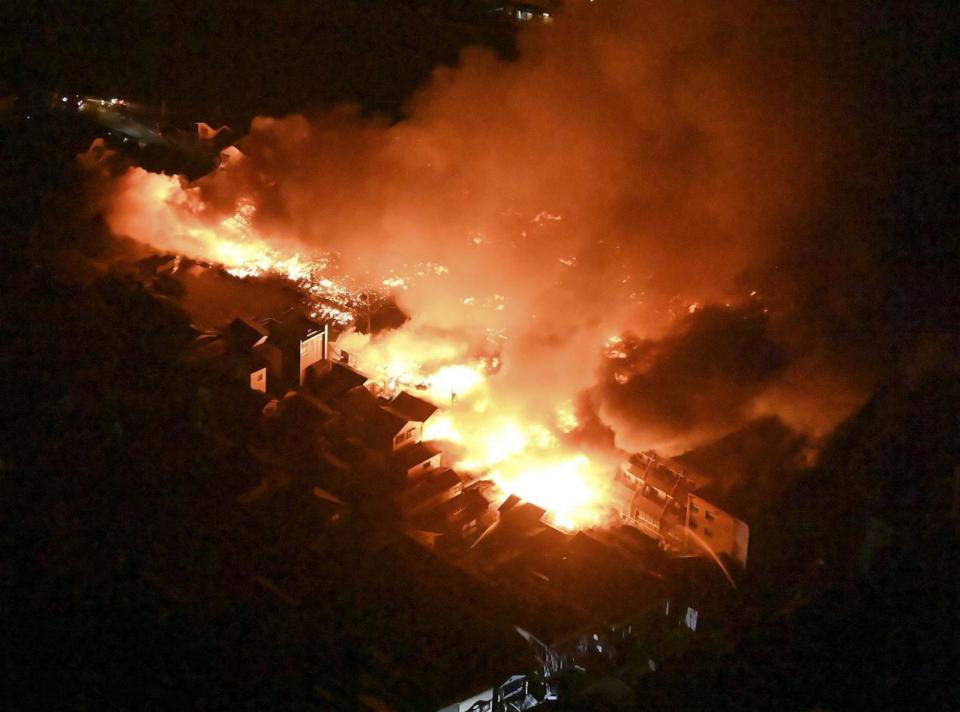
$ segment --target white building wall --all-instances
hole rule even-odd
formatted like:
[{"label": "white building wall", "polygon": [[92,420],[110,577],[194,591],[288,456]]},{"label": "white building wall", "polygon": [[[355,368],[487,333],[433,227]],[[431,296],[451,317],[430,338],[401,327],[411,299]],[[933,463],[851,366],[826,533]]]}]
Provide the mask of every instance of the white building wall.
[{"label": "white building wall", "polygon": [[327,352],[327,341],[328,331],[325,325],[323,330],[312,336],[300,342],[299,353],[299,363],[300,385],[304,383],[306,370],[312,365],[326,358]]},{"label": "white building wall", "polygon": [[690,493],[688,503],[689,507],[688,526],[694,532],[716,553],[724,553],[745,566],[747,558],[749,528],[747,524],[700,497]]},{"label": "white building wall", "polygon": [[410,422],[393,438],[393,450],[396,451],[408,446],[421,442],[422,438],[423,423],[415,422]]}]

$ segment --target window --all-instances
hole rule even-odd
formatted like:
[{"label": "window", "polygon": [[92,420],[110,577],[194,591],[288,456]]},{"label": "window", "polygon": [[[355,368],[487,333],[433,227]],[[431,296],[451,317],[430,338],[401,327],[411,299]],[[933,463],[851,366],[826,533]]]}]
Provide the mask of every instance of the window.
[{"label": "window", "polygon": [[715,517],[714,514],[709,511],[705,511],[705,516],[707,520],[712,521],[716,518]]},{"label": "window", "polygon": [[712,533],[710,529],[705,527],[703,530],[704,535],[710,537],[708,536],[712,536]]}]

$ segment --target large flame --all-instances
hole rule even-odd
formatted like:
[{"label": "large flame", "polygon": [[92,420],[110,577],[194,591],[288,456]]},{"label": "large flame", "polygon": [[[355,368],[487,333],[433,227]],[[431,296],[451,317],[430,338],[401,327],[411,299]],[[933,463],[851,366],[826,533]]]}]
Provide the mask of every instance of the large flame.
[{"label": "large flame", "polygon": [[[455,69],[442,69],[408,102],[404,121],[389,123],[344,107],[307,116],[254,119],[237,152],[194,186],[133,170],[113,189],[108,217],[113,230],[154,246],[224,264],[234,275],[284,274],[312,296],[318,317],[366,326],[377,293],[389,293],[413,319],[402,331],[347,348],[387,390],[410,389],[444,406],[430,434],[456,445],[458,465],[544,505],[566,522],[589,521],[603,504],[604,463],[570,445],[566,433],[577,427],[569,401],[588,389],[599,441],[634,451],[667,444],[672,453],[703,443],[807,390],[809,370],[822,370],[819,345],[784,348],[817,360],[776,394],[769,389],[783,368],[766,319],[720,314],[710,305],[731,307],[746,282],[778,265],[787,241],[807,232],[818,207],[832,204],[826,176],[835,175],[837,138],[822,109],[837,103],[825,87],[826,66],[800,38],[789,12],[738,12],[726,3],[571,3],[549,31],[521,34],[519,61],[502,61],[486,50],[466,49]],[[610,335],[626,332],[637,338],[608,342],[599,380],[596,357]]]},{"label": "large flame", "polygon": [[204,202],[198,189],[185,186],[178,177],[152,173],[133,167],[119,179],[107,217],[111,228],[118,234],[134,235],[150,244],[221,265],[232,275],[241,278],[270,274],[282,276],[297,284],[312,298],[315,315],[346,327],[351,324],[357,311],[369,303],[369,296],[337,275],[329,254],[304,255],[296,251],[282,251],[276,247],[277,236],[263,237],[253,225],[256,207],[251,200],[241,198],[236,201],[233,211],[225,215],[216,215]]},{"label": "large flame", "polygon": [[[427,424],[424,439],[448,444],[461,473],[494,481],[504,498],[512,493],[543,508],[556,526],[570,530],[599,525],[608,514],[605,496],[611,463],[597,463],[586,454],[563,444],[564,436],[577,425],[568,393],[558,393],[553,409],[531,414],[519,395],[497,381],[499,355],[475,345],[492,341],[488,332],[471,339],[464,335],[406,328],[374,336],[357,332],[347,333],[341,344],[361,371],[367,373],[388,394],[407,389],[442,408]],[[305,256],[296,252],[284,253],[276,247],[282,240],[261,235],[254,226],[255,204],[245,199],[237,200],[232,214],[214,216],[196,189],[184,186],[179,179],[133,169],[123,176],[108,219],[115,233],[135,234],[164,247],[220,264],[238,279],[274,273],[297,283],[312,300],[316,314],[348,327],[370,299],[370,288],[351,285],[331,272],[329,256]],[[419,276],[444,274],[443,265],[429,264],[381,282],[378,289],[403,290]],[[503,298],[495,294],[490,300],[493,313],[502,309]],[[506,338],[498,332],[493,341]]]},{"label": "large flame", "polygon": [[[356,356],[358,367],[380,381],[387,390],[408,389],[442,407],[427,423],[423,438],[451,444],[450,450],[458,453],[455,466],[463,472],[494,481],[504,495],[514,494],[547,510],[554,524],[567,530],[600,525],[607,515],[606,489],[611,463],[601,463],[564,443],[564,435],[578,425],[569,400],[559,398],[553,412],[528,414],[524,404],[497,380],[497,373],[491,373],[492,358],[470,354],[465,341],[437,336],[423,338],[404,330],[389,332],[371,340],[367,335],[355,335],[345,343]],[[426,362],[438,364],[431,368],[425,367]]]}]

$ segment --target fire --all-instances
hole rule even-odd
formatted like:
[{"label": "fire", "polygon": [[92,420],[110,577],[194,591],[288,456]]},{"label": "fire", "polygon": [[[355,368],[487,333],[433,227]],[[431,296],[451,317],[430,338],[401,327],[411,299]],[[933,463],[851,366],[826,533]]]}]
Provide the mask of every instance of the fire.
[{"label": "fire", "polygon": [[603,500],[605,475],[602,469],[587,456],[564,447],[551,429],[541,423],[513,417],[457,410],[443,414],[425,433],[425,438],[449,441],[461,446],[463,453],[455,465],[462,471],[492,480],[506,494],[514,494],[547,510],[554,524],[569,530],[601,524],[606,514]]},{"label": "fire", "polygon": [[468,340],[460,335],[440,334],[411,327],[374,336],[353,333],[343,340],[344,348],[356,357],[355,365],[376,380],[389,393],[408,390],[442,408],[425,425],[424,440],[449,443],[457,454],[453,466],[463,473],[492,480],[505,496],[512,493],[547,510],[555,526],[570,530],[598,525],[606,518],[605,495],[610,463],[599,463],[565,445],[564,437],[579,425],[570,399],[560,399],[553,410],[539,416],[525,412],[519,395],[511,392],[496,379],[500,356],[479,352],[475,344],[489,339]]},{"label": "fire", "polygon": [[135,167],[120,178],[107,219],[114,233],[133,235],[156,246],[222,265],[227,272],[238,278],[257,277],[267,274],[279,275],[297,284],[311,297],[315,307],[315,315],[343,326],[352,324],[355,314],[366,302],[361,291],[336,278],[329,255],[284,254],[272,246],[274,241],[261,234],[254,225],[256,206],[246,198],[237,199],[232,213],[225,217],[213,216],[203,201],[197,188],[185,187],[177,177],[151,173]]},{"label": "fire", "polygon": [[[317,315],[346,326],[371,314],[370,295],[391,292],[406,311],[439,328],[460,327],[510,336],[507,347],[493,354],[439,333],[418,332],[404,347],[385,352],[379,340],[344,349],[387,390],[408,389],[443,406],[437,434],[462,449],[461,462],[512,489],[535,479],[586,482],[588,487],[556,487],[581,510],[592,509],[584,490],[602,491],[604,466],[567,444],[579,427],[569,399],[594,384],[598,413],[626,448],[645,444],[648,420],[661,418],[662,428],[696,440],[726,428],[724,413],[746,418],[769,381],[732,385],[728,407],[723,363],[708,364],[694,377],[663,378],[641,394],[641,356],[655,365],[685,341],[682,326],[698,319],[745,274],[784,280],[765,271],[796,246],[780,242],[784,225],[804,224],[803,204],[826,199],[835,130],[810,130],[807,107],[829,104],[830,84],[790,70],[807,57],[766,41],[765,22],[781,23],[778,14],[753,13],[759,23],[726,35],[729,14],[722,3],[704,3],[691,20],[668,3],[604,3],[604,12],[579,12],[568,2],[571,20],[555,32],[526,35],[516,61],[501,61],[491,52],[471,47],[453,69],[443,69],[405,104],[406,120],[393,122],[341,108],[307,116],[257,117],[234,155],[196,185],[139,170],[128,171],[112,187],[107,219],[114,232],[184,255],[215,261],[240,278],[275,273],[288,277],[310,295]],[[612,333],[626,326],[651,348],[641,351]],[[304,246],[343,249],[329,264]],[[529,397],[505,386],[527,370]],[[596,384],[592,358],[603,348],[605,378]],[[333,265],[340,256],[362,283],[343,277]],[[502,377],[491,367],[495,357],[508,360]],[[674,369],[699,368],[699,360],[687,358]],[[675,369],[652,370],[651,379]],[[628,408],[636,399],[652,406]]]},{"label": "fire", "polygon": [[462,395],[470,393],[482,384],[484,377],[478,368],[460,364],[442,367],[430,378],[430,388],[428,395],[434,398],[441,398],[448,395],[453,400]]},{"label": "fire", "polygon": [[574,529],[589,523],[596,523],[598,500],[597,492],[590,481],[593,476],[590,461],[583,454],[554,460],[547,460],[527,464],[511,475],[504,476],[498,469],[493,476],[502,486],[506,484],[513,493],[550,511],[556,524],[561,528]]},{"label": "fire", "polygon": [[555,416],[556,426],[564,433],[570,433],[579,426],[579,422],[576,416],[572,401],[566,401],[555,407]]},{"label": "fire", "polygon": [[[388,391],[406,388],[442,407],[425,425],[424,439],[449,443],[458,454],[454,466],[463,473],[493,481],[505,495],[514,494],[547,510],[554,525],[569,530],[602,524],[606,516],[605,498],[608,463],[600,464],[563,444],[563,437],[578,425],[570,400],[559,401],[550,419],[541,420],[523,412],[522,405],[484,368],[492,359],[471,356],[465,341],[434,335],[417,336],[413,331],[400,330],[371,339],[363,334],[352,337],[352,348],[357,350],[358,368],[380,379]],[[432,370],[422,364],[438,363]]]},{"label": "fire", "polygon": [[[545,509],[555,525],[569,530],[601,524],[606,514],[604,499],[606,470],[584,454],[564,446],[563,436],[578,426],[568,394],[560,394],[554,410],[539,415],[525,413],[519,395],[502,388],[496,379],[501,357],[477,347],[477,343],[501,344],[507,337],[503,330],[491,327],[471,340],[460,334],[427,332],[408,327],[375,337],[349,331],[340,344],[353,358],[355,367],[367,374],[388,394],[407,389],[442,408],[427,424],[424,439],[449,443],[458,454],[453,465],[464,474],[493,481],[505,496],[512,493]],[[314,305],[316,315],[349,327],[381,289],[406,290],[412,280],[446,274],[447,267],[432,262],[414,267],[410,273],[385,279],[378,289],[360,289],[333,275],[330,256],[305,257],[299,253],[283,254],[274,247],[279,241],[261,235],[255,225],[256,205],[241,197],[226,217],[212,215],[195,188],[186,187],[176,178],[133,169],[124,176],[108,220],[117,234],[132,234],[160,246],[223,265],[225,270],[240,279],[275,273],[297,283]],[[506,299],[501,293],[464,301],[499,313],[506,308]]]}]

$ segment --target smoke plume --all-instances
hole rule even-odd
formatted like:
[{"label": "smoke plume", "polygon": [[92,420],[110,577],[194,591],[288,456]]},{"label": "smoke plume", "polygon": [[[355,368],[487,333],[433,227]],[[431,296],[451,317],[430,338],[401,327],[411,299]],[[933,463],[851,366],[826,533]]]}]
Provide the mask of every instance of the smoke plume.
[{"label": "smoke plume", "polygon": [[[344,272],[362,283],[390,289],[411,318],[406,334],[456,333],[497,343],[503,365],[495,386],[533,409],[549,408],[590,388],[589,403],[624,448],[659,446],[675,451],[730,431],[753,417],[778,413],[792,426],[821,432],[863,396],[859,384],[836,386],[846,375],[816,367],[828,360],[812,346],[823,332],[804,329],[807,307],[777,296],[795,278],[771,277],[827,203],[838,162],[833,90],[809,37],[810,18],[760,2],[567,3],[555,23],[523,32],[518,61],[505,61],[482,49],[467,49],[457,67],[437,69],[429,84],[410,100],[405,120],[392,124],[346,107],[315,114],[256,119],[240,146],[243,156],[189,187],[134,171],[117,181],[108,219],[114,231],[162,247],[224,260],[208,231],[245,205],[257,239],[282,255],[338,252]],[[599,357],[616,338],[624,358]]]}]

